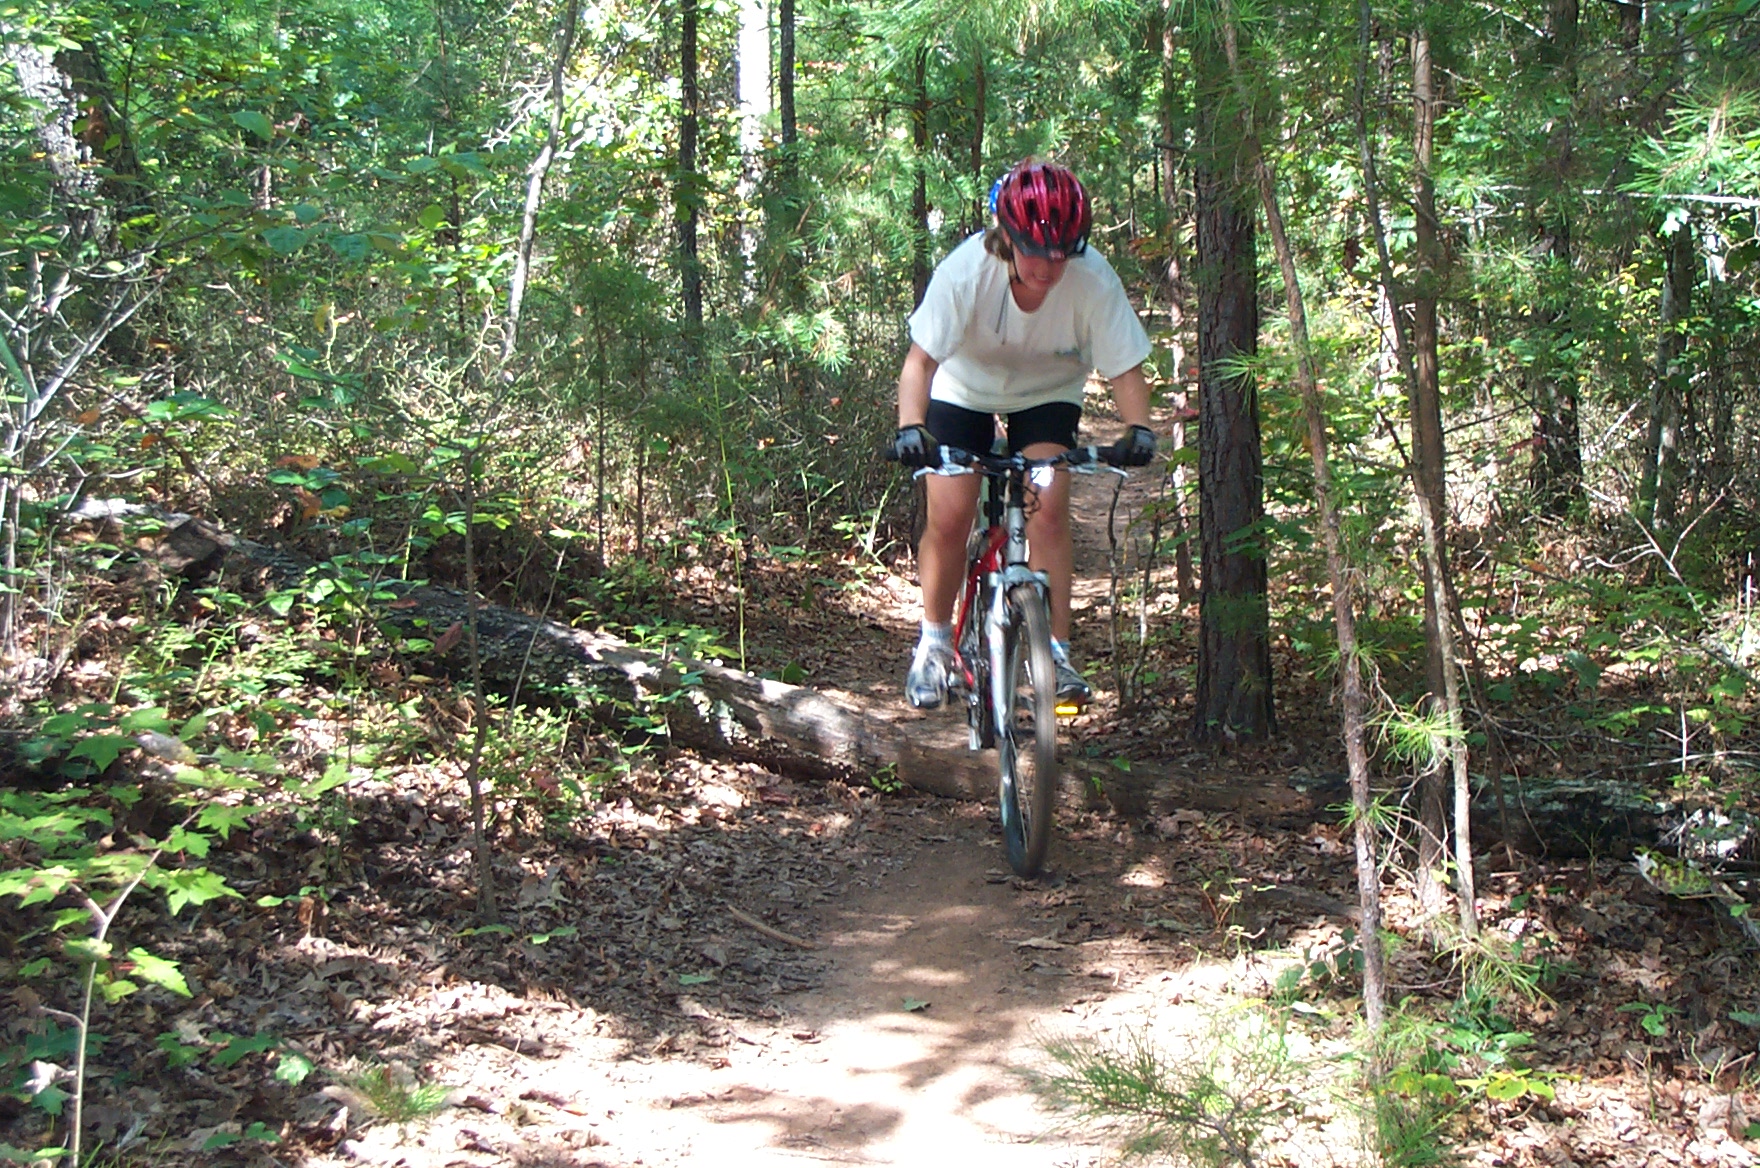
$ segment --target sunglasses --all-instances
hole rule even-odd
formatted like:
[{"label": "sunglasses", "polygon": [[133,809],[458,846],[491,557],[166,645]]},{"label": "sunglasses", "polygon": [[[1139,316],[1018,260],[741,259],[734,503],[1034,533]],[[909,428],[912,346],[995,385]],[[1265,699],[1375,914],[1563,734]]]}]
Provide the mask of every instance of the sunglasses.
[{"label": "sunglasses", "polygon": [[1020,234],[1004,226],[1012,244],[1017,251],[1032,257],[1060,261],[1079,256],[1085,253],[1087,246],[1087,237],[1081,238],[1070,248],[1059,248],[1042,246],[1024,238]]}]

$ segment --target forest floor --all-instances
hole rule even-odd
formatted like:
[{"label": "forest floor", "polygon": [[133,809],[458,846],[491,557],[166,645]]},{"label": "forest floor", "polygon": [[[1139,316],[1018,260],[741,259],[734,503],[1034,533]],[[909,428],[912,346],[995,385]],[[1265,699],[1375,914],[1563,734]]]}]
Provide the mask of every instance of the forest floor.
[{"label": "forest floor", "polygon": [[[457,769],[429,763],[345,789],[346,844],[272,815],[209,859],[245,894],[165,918],[154,909],[125,912],[117,936],[181,962],[194,998],[147,995],[105,1010],[86,1121],[117,1162],[590,1166],[782,1163],[1088,1165],[1115,1159],[1112,1132],[1046,1111],[1037,1084],[1057,1040],[1157,1044],[1173,1066],[1208,1066],[1229,1052],[1276,1050],[1276,1071],[1256,1096],[1273,1110],[1258,1150],[1261,1164],[1364,1164],[1374,1125],[1354,1088],[1355,982],[1349,965],[1352,852],[1333,822],[1289,831],[1189,812],[1133,822],[1066,790],[1049,873],[1031,882],[1008,875],[991,809],[902,791],[791,782],[756,768],[680,754],[640,761],[587,819],[545,826],[538,803],[506,819],[498,859],[503,929],[475,930],[467,807]],[[1760,1008],[1760,968],[1739,931],[1704,903],[1665,899],[1617,860],[1495,862],[1486,857],[1480,884],[1488,929],[1546,956],[1540,992],[1454,1022],[1456,1050],[1479,1043],[1463,1068],[1502,1067],[1515,1098],[1473,1094],[1440,1114],[1433,1142],[1471,1164],[1498,1165],[1751,1165],[1755,1032],[1729,1015]],[[791,660],[854,700],[895,702],[916,615],[909,581],[884,574],[748,613],[747,640],[772,668]],[[1337,763],[1337,733],[1316,682],[1290,678],[1273,745],[1232,750],[1219,765],[1245,774]],[[1108,477],[1078,479],[1078,647],[1092,664],[1104,656]],[[1105,691],[1073,729],[1074,746],[1145,758],[1181,752],[1188,713],[1176,704],[1122,725]],[[1392,953],[1393,995],[1412,1015],[1446,1019],[1462,985],[1452,961],[1414,942]],[[38,1116],[0,1110],[0,1141],[24,1145],[42,1135]],[[18,1039],[37,996],[21,985],[0,1024],[0,1045]],[[275,1076],[298,1056],[318,1069],[301,1083]],[[1390,921],[1410,937],[1412,904],[1394,897]],[[1281,1044],[1250,1023],[1274,1017]]]}]

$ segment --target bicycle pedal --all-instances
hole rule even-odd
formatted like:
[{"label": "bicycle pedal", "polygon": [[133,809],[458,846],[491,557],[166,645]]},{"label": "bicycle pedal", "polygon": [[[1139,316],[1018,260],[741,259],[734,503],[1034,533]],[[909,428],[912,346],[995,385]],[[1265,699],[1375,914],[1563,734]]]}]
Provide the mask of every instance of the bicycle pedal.
[{"label": "bicycle pedal", "polygon": [[1084,711],[1086,703],[1063,698],[1059,698],[1054,707],[1056,716],[1060,718],[1072,718],[1078,716]]}]

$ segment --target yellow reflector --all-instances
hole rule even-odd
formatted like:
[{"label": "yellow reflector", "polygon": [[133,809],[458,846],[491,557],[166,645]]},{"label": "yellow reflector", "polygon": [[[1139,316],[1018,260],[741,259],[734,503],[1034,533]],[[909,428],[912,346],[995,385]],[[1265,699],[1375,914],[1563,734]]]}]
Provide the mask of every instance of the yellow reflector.
[{"label": "yellow reflector", "polygon": [[1067,703],[1056,705],[1055,710],[1056,715],[1062,717],[1072,717],[1078,715],[1082,712],[1082,706],[1075,704]]}]

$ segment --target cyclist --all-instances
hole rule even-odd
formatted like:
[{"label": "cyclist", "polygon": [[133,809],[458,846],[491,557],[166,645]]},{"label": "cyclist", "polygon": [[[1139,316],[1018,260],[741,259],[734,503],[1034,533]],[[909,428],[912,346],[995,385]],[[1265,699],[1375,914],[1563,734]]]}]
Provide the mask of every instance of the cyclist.
[{"label": "cyclist", "polygon": [[[1009,452],[1045,459],[1075,446],[1087,378],[1094,370],[1109,379],[1118,413],[1129,428],[1113,447],[1115,462],[1143,466],[1155,454],[1156,438],[1148,426],[1150,393],[1141,367],[1151,344],[1113,268],[1088,243],[1093,209],[1076,175],[1060,165],[1027,159],[1002,176],[990,193],[995,224],[956,247],[936,268],[921,304],[908,320],[912,342],[899,378],[895,455],[904,465],[920,467],[936,461],[938,443],[980,452],[990,450],[998,414],[1005,420]],[[927,476],[927,523],[917,552],[923,611],[920,637],[906,679],[906,700],[919,709],[943,704],[953,660],[951,619],[964,572],[966,540],[974,520],[979,482],[975,476]],[[1069,475],[1061,470],[1034,472],[1038,498],[1028,520],[1030,563],[1049,577],[1058,700],[1080,704],[1092,691],[1069,655],[1073,553],[1068,514]]]}]

